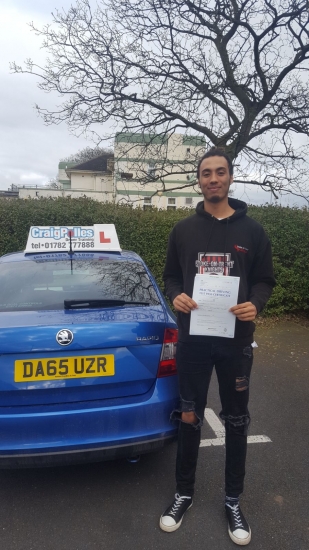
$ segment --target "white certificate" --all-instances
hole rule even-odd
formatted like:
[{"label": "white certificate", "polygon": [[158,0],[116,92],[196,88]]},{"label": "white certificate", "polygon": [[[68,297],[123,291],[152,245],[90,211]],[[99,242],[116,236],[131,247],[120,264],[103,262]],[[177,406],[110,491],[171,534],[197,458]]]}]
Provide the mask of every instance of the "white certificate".
[{"label": "white certificate", "polygon": [[228,309],[237,304],[239,285],[239,277],[225,276],[220,276],[205,274],[196,274],[195,279],[192,298],[198,303],[198,308],[191,311],[190,331],[190,335],[207,335],[230,338],[234,338],[236,316]]}]

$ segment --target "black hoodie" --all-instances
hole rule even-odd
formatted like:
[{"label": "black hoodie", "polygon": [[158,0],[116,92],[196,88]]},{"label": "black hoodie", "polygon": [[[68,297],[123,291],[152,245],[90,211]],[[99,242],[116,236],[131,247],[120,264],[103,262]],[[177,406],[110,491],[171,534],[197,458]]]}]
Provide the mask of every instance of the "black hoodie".
[{"label": "black hoodie", "polygon": [[[262,310],[270,296],[275,285],[270,244],[262,226],[257,222],[246,215],[247,205],[241,201],[229,198],[229,204],[235,211],[232,216],[219,220],[204,211],[204,202],[198,202],[195,214],[178,222],[170,233],[166,263],[163,276],[166,294],[172,303],[176,296],[183,292],[192,298],[194,279],[197,273],[217,273],[240,277],[238,304],[250,301],[256,306],[258,313]],[[189,341],[214,342],[223,341],[230,344],[251,343],[255,326],[253,322],[236,320],[235,335],[234,339],[209,336],[189,336],[190,314],[177,312],[180,341]]]}]

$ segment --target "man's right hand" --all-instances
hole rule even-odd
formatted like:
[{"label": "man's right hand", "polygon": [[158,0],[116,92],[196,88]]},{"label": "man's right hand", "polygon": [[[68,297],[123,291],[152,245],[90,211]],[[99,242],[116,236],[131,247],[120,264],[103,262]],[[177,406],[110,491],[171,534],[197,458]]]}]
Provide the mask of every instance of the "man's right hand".
[{"label": "man's right hand", "polygon": [[176,311],[180,311],[186,313],[190,313],[191,311],[192,310],[197,308],[198,306],[196,302],[187,295],[184,293],[182,293],[176,297],[173,301],[173,304]]}]

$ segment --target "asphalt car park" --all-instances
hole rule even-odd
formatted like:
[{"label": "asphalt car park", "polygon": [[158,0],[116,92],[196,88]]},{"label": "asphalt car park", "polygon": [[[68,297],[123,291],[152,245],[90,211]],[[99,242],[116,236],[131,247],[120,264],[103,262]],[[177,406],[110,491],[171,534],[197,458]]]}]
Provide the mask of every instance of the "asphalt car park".
[{"label": "asphalt car park", "polygon": [[[9,550],[117,550],[124,548],[131,550],[185,550],[192,548],[227,550],[236,547],[228,537],[223,508],[223,490],[224,447],[220,442],[220,430],[215,421],[220,409],[215,378],[211,385],[208,406],[212,413],[208,415],[213,427],[205,421],[202,436],[203,441],[212,440],[219,442],[201,448],[197,476],[196,492],[192,509],[188,512],[180,529],[174,533],[164,533],[159,528],[159,517],[174,493],[174,464],[176,448],[175,442],[154,454],[146,454],[135,464],[122,460],[66,467],[0,471],[0,547]],[[292,323],[283,323],[258,328],[256,338],[259,347],[255,351],[255,359],[251,385],[251,416],[250,437],[257,437],[249,443],[246,486],[242,502],[252,528],[252,540],[249,547],[253,550],[307,550],[309,546],[308,495],[308,443],[309,329]],[[257,436],[266,437],[260,443]]]}]

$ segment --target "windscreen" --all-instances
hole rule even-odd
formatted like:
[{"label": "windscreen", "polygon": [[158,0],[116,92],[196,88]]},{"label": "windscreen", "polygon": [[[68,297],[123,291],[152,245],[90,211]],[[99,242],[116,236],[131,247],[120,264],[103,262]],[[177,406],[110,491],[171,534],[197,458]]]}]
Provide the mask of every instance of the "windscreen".
[{"label": "windscreen", "polygon": [[11,262],[0,264],[0,311],[33,310],[45,310],[64,309],[64,300],[76,300],[81,301],[94,300],[108,300],[110,305],[112,300],[122,300],[129,306],[135,302],[144,303],[151,305],[159,305],[160,301],[148,275],[141,263],[132,261],[100,260],[68,260],[42,261],[31,261]]}]

